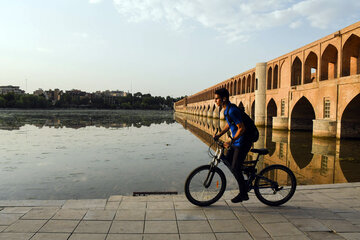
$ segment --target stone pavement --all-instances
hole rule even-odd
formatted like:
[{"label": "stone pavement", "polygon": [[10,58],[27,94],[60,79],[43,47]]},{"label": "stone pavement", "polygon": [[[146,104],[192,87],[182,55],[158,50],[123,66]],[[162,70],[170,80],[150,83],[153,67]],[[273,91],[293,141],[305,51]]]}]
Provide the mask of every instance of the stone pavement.
[{"label": "stone pavement", "polygon": [[228,191],[222,199],[212,206],[203,208],[194,206],[188,202],[183,195],[173,196],[152,196],[144,197],[112,196],[108,199],[72,200],[42,200],[0,201],[0,240],[16,240],[106,240],[154,240],[158,239],[165,240],[179,239],[184,240],[208,240],[217,239],[221,240],[272,239],[360,239],[360,183],[349,183],[345,184],[304,186],[299,186],[293,199],[283,206],[277,207],[269,207],[259,202],[254,194],[250,194],[250,201],[238,204],[232,204],[230,200],[236,192]]}]

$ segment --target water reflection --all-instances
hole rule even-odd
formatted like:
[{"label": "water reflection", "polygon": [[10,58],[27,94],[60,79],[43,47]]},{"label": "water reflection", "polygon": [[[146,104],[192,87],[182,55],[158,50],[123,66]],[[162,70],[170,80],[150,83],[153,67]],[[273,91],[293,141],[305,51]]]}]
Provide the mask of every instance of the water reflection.
[{"label": "water reflection", "polygon": [[[260,136],[258,142],[254,143],[254,147],[259,148],[265,147],[269,149],[270,154],[264,157],[258,164],[258,169],[262,169],[267,166],[273,164],[280,164],[288,166],[295,174],[300,185],[341,183],[348,182],[360,182],[360,140],[341,140],[333,138],[313,138],[311,132],[273,130],[270,128],[259,128]],[[223,121],[196,116],[176,113],[175,119],[199,138],[208,145],[211,143],[213,134],[216,132],[216,128],[225,126],[225,121]],[[223,140],[229,140],[227,136],[223,136]],[[254,157],[250,152],[250,158]]]},{"label": "water reflection", "polygon": [[63,128],[64,127],[77,129],[92,126],[111,128],[135,127],[148,126],[152,124],[158,124],[165,123],[170,124],[174,122],[172,115],[172,112],[166,111],[147,111],[105,110],[44,110],[38,111],[8,110],[2,110],[0,116],[0,130],[18,130],[27,124],[36,126],[40,128],[45,127]]}]

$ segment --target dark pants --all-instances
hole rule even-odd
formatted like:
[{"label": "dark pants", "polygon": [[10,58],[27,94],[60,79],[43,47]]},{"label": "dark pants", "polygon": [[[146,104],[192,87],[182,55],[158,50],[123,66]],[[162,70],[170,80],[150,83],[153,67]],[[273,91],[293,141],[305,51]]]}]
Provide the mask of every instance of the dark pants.
[{"label": "dark pants", "polygon": [[239,187],[240,193],[244,195],[247,194],[247,188],[242,172],[243,164],[246,157],[252,145],[252,141],[244,141],[244,142],[241,146],[237,147],[232,145],[226,156],[230,164],[230,169],[238,183]]}]

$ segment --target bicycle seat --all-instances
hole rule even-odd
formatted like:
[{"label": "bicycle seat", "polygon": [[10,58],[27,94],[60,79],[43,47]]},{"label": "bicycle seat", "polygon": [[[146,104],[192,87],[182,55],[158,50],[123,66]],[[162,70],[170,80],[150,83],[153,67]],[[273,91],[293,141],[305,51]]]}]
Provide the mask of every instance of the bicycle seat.
[{"label": "bicycle seat", "polygon": [[268,149],[252,149],[249,151],[260,154],[261,155],[265,155],[269,153]]}]

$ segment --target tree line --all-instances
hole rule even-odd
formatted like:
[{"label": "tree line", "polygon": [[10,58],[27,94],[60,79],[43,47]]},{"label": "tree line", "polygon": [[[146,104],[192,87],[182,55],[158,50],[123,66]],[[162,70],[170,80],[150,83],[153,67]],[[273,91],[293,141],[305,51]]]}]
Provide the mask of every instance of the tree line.
[{"label": "tree line", "polygon": [[82,96],[67,93],[61,94],[60,100],[56,101],[48,99],[43,95],[6,93],[5,95],[0,95],[0,108],[15,108],[30,109],[35,108],[39,109],[68,108],[78,108],[101,109],[141,109],[164,110],[173,109],[173,103],[183,98],[184,97],[173,98],[169,96],[165,98],[160,96],[151,96],[151,94],[143,94],[138,92],[134,94],[128,94],[125,96],[115,96],[97,95],[93,94]]}]

